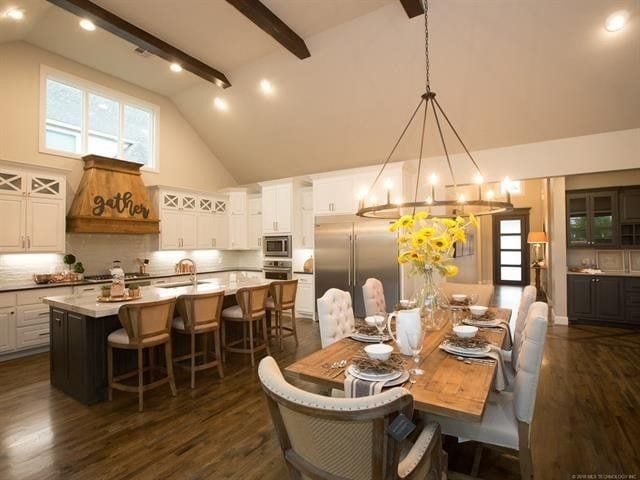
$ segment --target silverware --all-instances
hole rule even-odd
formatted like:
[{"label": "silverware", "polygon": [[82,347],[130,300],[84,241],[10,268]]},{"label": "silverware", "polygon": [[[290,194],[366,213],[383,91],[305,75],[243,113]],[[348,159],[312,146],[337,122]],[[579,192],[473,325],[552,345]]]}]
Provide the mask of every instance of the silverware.
[{"label": "silverware", "polygon": [[343,369],[343,371],[347,364],[347,360],[345,359],[341,359],[330,364],[328,363],[323,364],[322,367],[323,368],[329,373],[336,369]]},{"label": "silverware", "polygon": [[492,366],[495,364],[495,360],[488,359],[474,358],[465,357],[459,356],[455,356],[456,360],[461,361],[467,364],[480,364]]},{"label": "silverware", "polygon": [[336,371],[336,372],[332,374],[330,378],[335,378],[342,374],[345,370],[345,368],[341,368]]}]

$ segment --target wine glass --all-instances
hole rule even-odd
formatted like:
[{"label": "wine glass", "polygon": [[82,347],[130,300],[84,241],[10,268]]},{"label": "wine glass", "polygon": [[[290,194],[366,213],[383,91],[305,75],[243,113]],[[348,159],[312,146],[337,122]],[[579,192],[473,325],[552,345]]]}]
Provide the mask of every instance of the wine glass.
[{"label": "wine glass", "polygon": [[413,354],[414,367],[409,371],[413,375],[423,375],[425,371],[419,368],[420,360],[420,353],[422,349],[425,336],[425,332],[424,328],[420,327],[419,329],[409,331],[407,334],[407,339],[411,350]]},{"label": "wine glass", "polygon": [[383,343],[384,337],[384,332],[386,325],[386,319],[387,321],[386,313],[382,312],[378,312],[374,314],[374,319],[375,325],[379,333],[380,339],[380,343]]},{"label": "wine glass", "polygon": [[475,293],[469,295],[469,305],[477,305],[477,303],[479,299],[479,294]]}]

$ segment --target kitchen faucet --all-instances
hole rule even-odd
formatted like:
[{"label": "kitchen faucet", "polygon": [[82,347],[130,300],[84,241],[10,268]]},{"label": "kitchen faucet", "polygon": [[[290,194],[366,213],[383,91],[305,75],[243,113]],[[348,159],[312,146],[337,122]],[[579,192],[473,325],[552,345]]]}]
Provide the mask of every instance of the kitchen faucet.
[{"label": "kitchen faucet", "polygon": [[197,269],[196,264],[194,260],[190,258],[184,258],[180,260],[179,260],[176,266],[177,267],[177,271],[180,272],[181,270],[181,265],[186,262],[190,262],[191,263],[191,267],[189,269],[189,274],[190,272],[189,279],[195,288],[197,285]]}]

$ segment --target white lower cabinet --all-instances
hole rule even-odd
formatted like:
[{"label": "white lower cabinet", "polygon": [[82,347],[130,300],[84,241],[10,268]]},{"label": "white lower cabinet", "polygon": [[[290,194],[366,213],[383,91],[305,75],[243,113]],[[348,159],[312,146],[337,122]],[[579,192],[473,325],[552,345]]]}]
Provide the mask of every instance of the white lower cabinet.
[{"label": "white lower cabinet", "polygon": [[16,332],[15,325],[15,307],[6,307],[4,308],[0,308],[0,353],[10,352],[15,350],[15,336]]},{"label": "white lower cabinet", "polygon": [[296,297],[296,315],[314,318],[315,308],[314,281],[314,276],[309,274],[294,274],[294,278],[298,280],[298,287]]}]

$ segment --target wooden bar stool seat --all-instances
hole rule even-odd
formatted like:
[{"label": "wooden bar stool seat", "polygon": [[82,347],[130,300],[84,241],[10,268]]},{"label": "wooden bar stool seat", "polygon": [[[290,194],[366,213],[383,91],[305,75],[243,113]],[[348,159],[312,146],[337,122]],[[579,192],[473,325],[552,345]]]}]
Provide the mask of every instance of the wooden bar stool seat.
[{"label": "wooden bar stool seat", "polygon": [[[268,340],[268,333],[266,323],[266,312],[265,305],[269,290],[269,285],[262,285],[253,287],[244,287],[237,290],[236,295],[237,305],[226,308],[222,311],[222,328],[223,358],[227,351],[232,352],[250,354],[251,360],[251,365],[255,367],[255,353],[264,349],[270,355]],[[227,342],[226,325],[229,322],[242,322],[243,326],[243,338],[231,342]],[[254,329],[257,325],[256,335],[259,330],[262,330],[263,339],[262,343],[256,344],[254,340]],[[242,343],[242,346],[236,346]]]},{"label": "wooden bar stool seat", "polygon": [[[123,328],[110,333],[107,340],[108,400],[112,400],[113,389],[138,393],[139,403],[138,407],[139,411],[143,411],[143,400],[144,392],[169,382],[172,395],[176,397],[176,390],[171,358],[171,343],[170,328],[175,305],[175,299],[167,299],[153,302],[127,304],[120,307],[118,315]],[[113,348],[118,349],[137,350],[137,369],[114,377],[113,370]],[[155,381],[155,347],[164,345],[166,366],[166,375]],[[130,385],[120,381],[137,376],[138,380],[136,385]],[[149,365],[144,367],[143,351],[149,348]],[[150,383],[144,383],[144,372],[150,372],[151,378]]]},{"label": "wooden bar stool seat", "polygon": [[[220,320],[225,291],[218,292],[179,296],[177,300],[177,309],[180,316],[173,319],[172,326],[175,333],[190,336],[189,354],[173,357],[174,364],[189,370],[191,378],[190,383],[191,388],[195,388],[195,372],[207,369],[217,368],[219,376],[223,379],[223,372],[221,356],[220,335]],[[209,359],[207,333],[212,335],[214,349],[213,358]],[[196,336],[200,336],[201,342],[201,350],[196,352]],[[179,362],[189,359],[189,365],[184,365]],[[201,364],[197,364],[198,357],[202,358]]]},{"label": "wooden bar stool seat", "polygon": [[[270,290],[271,296],[267,299],[266,308],[270,315],[271,321],[270,329],[273,335],[279,342],[281,350],[283,347],[283,338],[293,336],[297,346],[298,342],[296,327],[295,308],[295,302],[298,280],[294,279],[295,280],[275,281],[270,284]],[[283,312],[290,311],[291,324],[287,326],[283,325]]]}]

